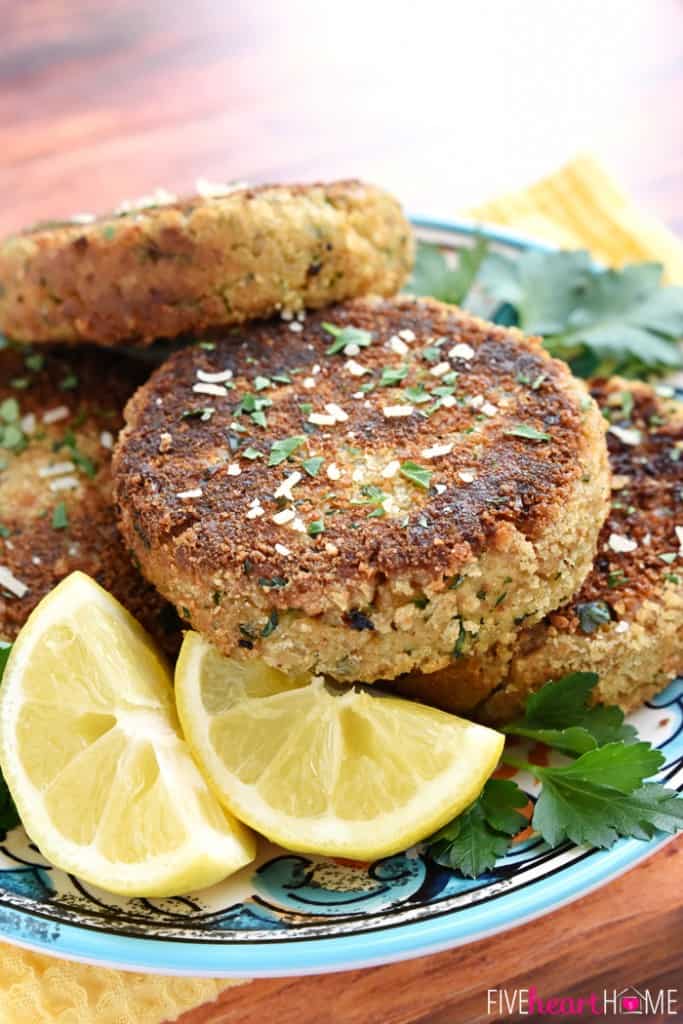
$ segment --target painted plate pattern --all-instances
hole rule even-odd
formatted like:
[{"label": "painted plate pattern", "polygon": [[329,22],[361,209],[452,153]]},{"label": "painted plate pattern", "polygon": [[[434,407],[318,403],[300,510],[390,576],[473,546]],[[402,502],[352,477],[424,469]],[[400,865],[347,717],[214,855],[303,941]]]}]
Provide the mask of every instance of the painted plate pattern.
[{"label": "painted plate pattern", "polygon": [[[56,955],[132,969],[188,974],[270,976],[350,969],[424,954],[474,940],[548,912],[606,882],[656,850],[668,840],[664,835],[649,842],[622,839],[608,852],[565,845],[552,851],[539,837],[523,836],[489,873],[473,881],[429,861],[418,848],[369,864],[294,854],[262,842],[257,861],[226,882],[191,896],[164,900],[128,899],[110,895],[59,871],[45,861],[20,827],[0,836],[0,937]],[[658,777],[674,788],[683,789],[683,680],[678,680],[630,718],[641,734],[664,752],[667,761]],[[476,231],[471,225],[415,219],[420,235],[452,248],[468,244]],[[544,247],[506,232],[478,230],[507,251]],[[534,780],[520,772],[516,777],[533,801],[536,787]]]}]

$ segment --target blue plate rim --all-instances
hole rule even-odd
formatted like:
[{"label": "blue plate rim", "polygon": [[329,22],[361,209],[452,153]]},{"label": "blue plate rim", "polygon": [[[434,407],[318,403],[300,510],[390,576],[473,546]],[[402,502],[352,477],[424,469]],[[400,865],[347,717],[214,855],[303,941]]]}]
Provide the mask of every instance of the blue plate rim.
[{"label": "blue plate rim", "polygon": [[[622,840],[610,850],[591,850],[538,881],[506,892],[503,897],[461,910],[444,911],[424,920],[397,924],[355,934],[283,942],[224,944],[115,935],[43,919],[28,910],[0,908],[0,937],[23,948],[99,966],[164,975],[239,978],[298,976],[358,969],[424,956],[467,944],[519,926],[562,907],[599,888],[659,851],[676,836],[660,836],[650,841]],[[499,227],[462,219],[443,219],[415,214],[410,219],[414,227],[469,238],[478,236],[518,251],[553,252],[557,247]]]}]

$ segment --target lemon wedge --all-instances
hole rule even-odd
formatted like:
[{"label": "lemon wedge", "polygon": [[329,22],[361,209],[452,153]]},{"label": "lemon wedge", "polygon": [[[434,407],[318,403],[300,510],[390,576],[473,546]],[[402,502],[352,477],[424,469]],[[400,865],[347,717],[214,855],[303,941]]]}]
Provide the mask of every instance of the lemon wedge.
[{"label": "lemon wedge", "polygon": [[26,830],[48,860],[63,869],[111,892],[139,896],[180,895],[215,883],[255,858],[255,838],[222,808],[202,778],[179,731],[169,669],[142,628],[117,601],[83,573],[73,573],[40,602],[21,631],[8,660],[0,692],[0,764]]},{"label": "lemon wedge", "polygon": [[391,855],[432,834],[475,800],[496,766],[505,741],[501,733],[431,708],[364,688],[338,689],[318,677],[292,679],[258,661],[242,661],[223,657],[196,633],[187,633],[176,668],[176,702],[185,736],[198,762],[223,804],[236,816],[273,841],[291,850],[370,860]]}]

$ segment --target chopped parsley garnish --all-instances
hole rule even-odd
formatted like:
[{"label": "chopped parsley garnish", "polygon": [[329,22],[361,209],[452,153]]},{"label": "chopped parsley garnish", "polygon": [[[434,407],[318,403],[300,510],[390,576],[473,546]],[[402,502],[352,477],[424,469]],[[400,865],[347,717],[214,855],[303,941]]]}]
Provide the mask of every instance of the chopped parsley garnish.
[{"label": "chopped parsley garnish", "polygon": [[272,443],[268,462],[268,466],[276,466],[288,459],[306,440],[305,436],[299,435],[276,441]]},{"label": "chopped parsley garnish", "polygon": [[419,465],[413,461],[407,460],[400,464],[400,474],[416,485],[424,489],[428,489],[433,471]]},{"label": "chopped parsley garnish", "polygon": [[52,518],[52,525],[54,529],[64,529],[68,527],[68,522],[69,522],[67,509],[64,502],[61,502],[55,506]]},{"label": "chopped parsley garnish", "polygon": [[72,461],[90,478],[94,478],[97,472],[97,465],[90,457],[83,453],[78,449],[77,440],[72,430],[67,430],[61,441],[58,441],[53,444],[53,449],[56,453],[66,446],[69,450]]},{"label": "chopped parsley garnish", "polygon": [[263,457],[264,453],[258,450],[251,446],[249,446],[239,453],[241,456],[250,460],[254,460]]},{"label": "chopped parsley garnish", "polygon": [[516,436],[535,441],[550,441],[552,437],[548,434],[538,430],[531,425],[525,424],[518,424],[513,427],[503,432],[509,436]]},{"label": "chopped parsley garnish", "polygon": [[353,326],[341,327],[324,321],[321,326],[329,334],[335,339],[326,350],[326,355],[333,355],[343,351],[348,345],[356,345],[360,348],[368,347],[371,343],[373,337],[371,332]]},{"label": "chopped parsley garnish", "polygon": [[325,531],[325,525],[323,520],[315,520],[308,524],[307,531],[308,534],[313,537],[319,535]]},{"label": "chopped parsley garnish", "polygon": [[31,354],[26,356],[24,361],[26,368],[32,371],[37,372],[43,369],[45,361],[45,357],[39,353],[37,354]]},{"label": "chopped parsley garnish", "polygon": [[215,413],[215,407],[200,407],[198,408],[184,410],[181,415],[181,420],[194,419],[199,419],[203,422],[209,421]]},{"label": "chopped parsley garnish", "polygon": [[675,561],[678,556],[677,552],[667,552],[659,555],[659,558],[667,564],[671,564]]},{"label": "chopped parsley garnish", "polygon": [[407,375],[410,369],[405,364],[397,367],[384,367],[382,373],[379,384],[384,387],[389,387],[398,385]]},{"label": "chopped parsley garnish", "polygon": [[405,396],[414,404],[421,404],[430,401],[431,397],[430,393],[425,390],[423,385],[420,384],[415,386],[411,386],[404,389]]},{"label": "chopped parsley garnish", "polygon": [[59,383],[59,388],[64,391],[77,389],[79,381],[76,374],[70,373]]},{"label": "chopped parsley garnish", "polygon": [[438,363],[442,357],[438,342],[429,346],[428,346],[423,349],[421,354],[424,359],[430,363]]},{"label": "chopped parsley garnish", "polygon": [[0,402],[0,419],[8,424],[14,423],[19,420],[20,414],[19,402],[14,398],[8,398]]},{"label": "chopped parsley garnish", "polygon": [[19,404],[15,398],[7,398],[0,403],[0,447],[17,451],[23,450],[26,444],[26,438],[20,424],[20,409]]},{"label": "chopped parsley garnish", "polygon": [[302,467],[307,474],[312,477],[316,477],[324,461],[323,457],[317,456],[302,460]]},{"label": "chopped parsley garnish", "polygon": [[254,378],[253,385],[256,391],[264,390],[272,386],[271,380],[267,377],[258,375]]},{"label": "chopped parsley garnish", "polygon": [[609,589],[613,589],[625,583],[626,579],[623,569],[616,569],[609,572],[607,580]]},{"label": "chopped parsley garnish", "polygon": [[239,416],[244,413],[248,414],[254,423],[264,428],[268,425],[264,410],[272,405],[272,401],[266,397],[247,392],[241,399],[234,411],[234,416]]}]

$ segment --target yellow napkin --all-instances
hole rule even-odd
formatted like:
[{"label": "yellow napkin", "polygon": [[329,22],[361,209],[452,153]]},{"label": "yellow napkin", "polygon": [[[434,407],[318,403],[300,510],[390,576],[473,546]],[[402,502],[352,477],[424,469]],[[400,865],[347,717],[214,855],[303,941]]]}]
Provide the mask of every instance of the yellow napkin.
[{"label": "yellow napkin", "polygon": [[[669,282],[683,283],[683,244],[661,224],[640,210],[595,160],[583,155],[550,176],[524,190],[503,197],[468,212],[476,220],[508,226],[520,232],[568,248],[586,248],[606,264],[618,265],[629,261],[654,260],[664,263]],[[0,944],[0,1024],[158,1024],[174,1020],[183,1012],[213,1001],[222,990],[237,982],[209,979],[157,977],[96,968],[62,961]]]},{"label": "yellow napkin", "polygon": [[587,154],[576,158],[556,172],[523,190],[505,195],[469,211],[468,215],[473,219],[509,227],[523,234],[570,249],[586,248],[600,261],[608,265],[619,266],[629,262],[654,261],[663,263],[668,283],[683,284],[683,242],[655,218],[640,209],[597,160]]}]

